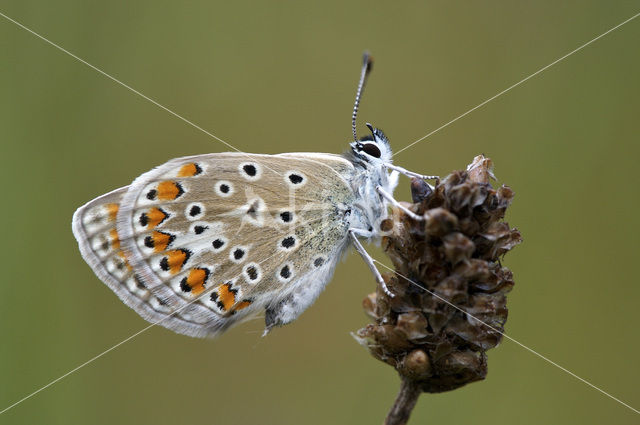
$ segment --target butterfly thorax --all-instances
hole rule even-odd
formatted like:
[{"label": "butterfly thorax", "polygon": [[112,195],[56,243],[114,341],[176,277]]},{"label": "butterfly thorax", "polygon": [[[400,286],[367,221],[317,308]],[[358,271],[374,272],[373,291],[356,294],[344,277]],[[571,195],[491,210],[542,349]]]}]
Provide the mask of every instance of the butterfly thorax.
[{"label": "butterfly thorax", "polygon": [[355,195],[354,207],[350,221],[351,228],[360,230],[374,238],[379,237],[380,223],[388,216],[388,203],[379,193],[378,188],[382,188],[386,193],[393,194],[398,181],[398,173],[386,171],[385,164],[390,164],[392,153],[389,143],[385,135],[378,129],[372,128],[372,135],[361,139],[357,142],[351,143],[351,150],[344,155],[354,166],[354,175],[350,182]]},{"label": "butterfly thorax", "polygon": [[377,190],[377,187],[381,187],[389,193],[393,193],[397,182],[383,167],[372,164],[363,167],[360,163],[354,163],[356,170],[351,184],[355,194],[355,198],[350,220],[350,228],[357,229],[371,234],[374,238],[378,236],[381,221],[388,217],[388,204],[380,195]]}]

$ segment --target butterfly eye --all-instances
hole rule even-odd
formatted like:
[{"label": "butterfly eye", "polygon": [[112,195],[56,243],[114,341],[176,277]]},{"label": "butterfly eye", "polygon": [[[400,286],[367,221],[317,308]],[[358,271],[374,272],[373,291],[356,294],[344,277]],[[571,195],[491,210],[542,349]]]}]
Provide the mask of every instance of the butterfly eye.
[{"label": "butterfly eye", "polygon": [[377,145],[373,143],[367,143],[362,146],[362,150],[369,155],[376,158],[380,158],[381,156],[381,152]]}]

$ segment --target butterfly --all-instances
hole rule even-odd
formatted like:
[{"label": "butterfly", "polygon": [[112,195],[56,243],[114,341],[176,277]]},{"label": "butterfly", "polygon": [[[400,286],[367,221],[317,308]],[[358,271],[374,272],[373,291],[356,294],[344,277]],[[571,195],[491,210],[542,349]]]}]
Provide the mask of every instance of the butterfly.
[{"label": "butterfly", "polygon": [[83,257],[99,278],[127,305],[148,321],[182,334],[197,337],[214,337],[233,325],[264,314],[265,334],[274,327],[291,323],[313,303],[331,279],[338,262],[352,245],[362,255],[384,291],[392,295],[359,238],[378,240],[382,233],[380,225],[388,216],[389,205],[395,205],[416,219],[423,219],[398,203],[392,196],[400,174],[426,179],[435,178],[414,173],[391,163],[392,153],[389,141],[382,131],[367,123],[371,134],[360,139],[356,138],[356,120],[361,94],[372,65],[371,57],[365,52],[352,117],[353,140],[346,154],[313,153],[251,154],[240,152],[207,154],[174,159],[141,175],[130,184],[94,199],[78,209],[73,216],[72,228]]}]

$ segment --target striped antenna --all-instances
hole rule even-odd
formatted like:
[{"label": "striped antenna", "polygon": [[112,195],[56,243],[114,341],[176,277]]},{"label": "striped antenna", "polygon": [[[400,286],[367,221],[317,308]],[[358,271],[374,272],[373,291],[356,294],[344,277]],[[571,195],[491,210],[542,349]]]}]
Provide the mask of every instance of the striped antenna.
[{"label": "striped antenna", "polygon": [[363,63],[362,67],[357,91],[353,110],[352,119],[352,130],[355,143],[359,140],[357,138],[356,127],[356,121],[360,100],[366,81],[368,74],[371,72],[373,64],[373,59],[366,50],[363,55]]}]

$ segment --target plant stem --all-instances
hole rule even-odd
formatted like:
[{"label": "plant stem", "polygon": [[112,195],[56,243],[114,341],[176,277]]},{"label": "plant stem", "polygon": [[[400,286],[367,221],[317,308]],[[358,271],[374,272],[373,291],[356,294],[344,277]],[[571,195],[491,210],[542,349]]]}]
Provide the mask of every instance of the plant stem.
[{"label": "plant stem", "polygon": [[406,424],[422,390],[416,382],[403,376],[401,379],[401,385],[400,390],[392,407],[385,420],[384,425],[402,425]]}]

